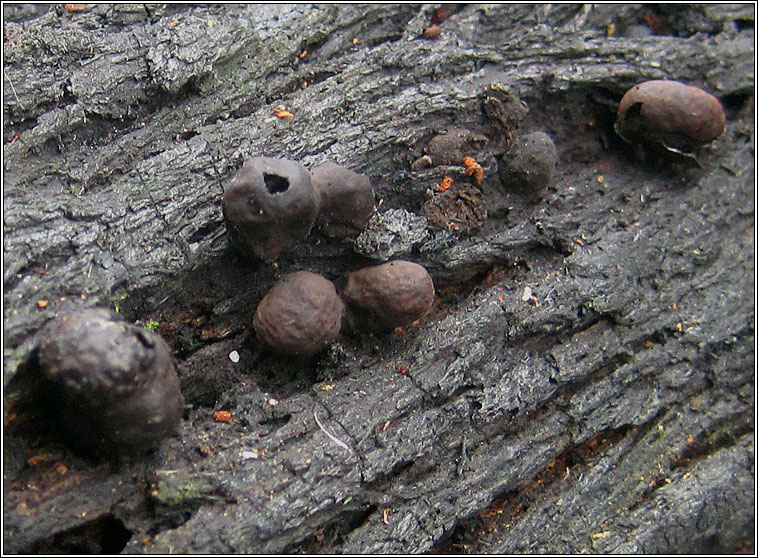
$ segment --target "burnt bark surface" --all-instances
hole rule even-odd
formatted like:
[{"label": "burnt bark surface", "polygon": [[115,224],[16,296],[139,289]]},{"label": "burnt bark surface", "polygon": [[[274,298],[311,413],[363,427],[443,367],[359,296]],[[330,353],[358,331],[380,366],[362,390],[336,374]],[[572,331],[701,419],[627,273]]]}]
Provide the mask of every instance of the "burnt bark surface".
[{"label": "burnt bark surface", "polygon": [[[342,5],[192,6],[89,6],[72,14],[61,6],[25,21],[4,23],[4,551],[9,552],[568,552],[719,552],[751,548],[754,530],[754,204],[754,6],[584,6],[454,5],[438,39],[423,39],[434,6]],[[110,463],[85,460],[48,434],[34,348],[41,325],[76,304],[116,307],[127,319],[157,326],[176,356],[186,405],[182,426],[155,454]],[[317,359],[290,361],[262,352],[251,326],[256,304],[282,274],[303,268],[333,278],[392,257],[411,259],[428,267],[439,295],[432,312],[418,324],[387,335],[347,334]],[[271,265],[252,261],[229,247],[221,211],[222,188],[247,157],[287,156],[311,168],[330,160],[370,176],[380,205],[367,241],[335,242],[314,233]],[[702,169],[677,161],[640,161],[612,131],[616,105],[627,88],[646,79],[672,79],[703,87],[727,108],[727,133],[698,154]],[[485,136],[476,158],[486,172],[476,198],[478,219],[464,231],[427,221],[421,211],[444,175],[470,185],[462,165],[411,167],[431,138],[454,127]],[[549,132],[560,152],[555,184],[535,201],[507,191],[497,178],[504,137],[532,131]],[[505,90],[527,102],[529,112],[515,132],[485,105]],[[212,420],[217,409],[231,412],[232,424]],[[642,22],[659,34],[634,38]],[[276,118],[276,106],[284,105],[295,117]]]}]

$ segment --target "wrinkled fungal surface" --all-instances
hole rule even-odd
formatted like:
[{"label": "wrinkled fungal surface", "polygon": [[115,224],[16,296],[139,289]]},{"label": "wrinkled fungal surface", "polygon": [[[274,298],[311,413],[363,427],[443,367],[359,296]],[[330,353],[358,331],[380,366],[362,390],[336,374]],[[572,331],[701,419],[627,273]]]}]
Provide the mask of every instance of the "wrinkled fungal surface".
[{"label": "wrinkled fungal surface", "polygon": [[644,82],[633,87],[626,93],[619,104],[617,115],[616,129],[620,136],[631,143],[643,141],[659,141],[670,147],[688,149],[710,142],[720,136],[725,131],[725,113],[718,99],[699,88],[668,80],[654,80]]},{"label": "wrinkled fungal surface", "polygon": [[539,131],[519,137],[503,158],[503,164],[501,170],[501,178],[506,186],[526,196],[533,196],[538,194],[551,183],[557,160],[557,152],[554,141],[546,134]]},{"label": "wrinkled fungal surface", "polygon": [[319,213],[317,221],[322,232],[326,235],[333,238],[344,238],[356,236],[365,229],[374,210],[374,196],[370,181],[366,176],[331,162],[327,162],[313,169],[311,173],[311,180],[319,198]]},{"label": "wrinkled fungal surface", "polygon": [[291,160],[261,157],[255,157],[245,162],[224,191],[223,202],[223,213],[231,240],[245,252],[252,252],[256,257],[266,260],[274,259],[283,251],[293,246],[310,232],[318,212],[318,200],[307,170],[299,163]]},{"label": "wrinkled fungal surface", "polygon": [[159,335],[116,319],[105,309],[86,309],[71,313],[64,313],[49,323],[41,333],[39,360],[45,376],[60,388],[59,410],[64,430],[73,445],[90,453],[105,454],[150,450],[173,431],[180,421],[183,408],[178,377],[168,346]]},{"label": "wrinkled fungal surface", "polygon": [[373,331],[391,330],[408,324],[421,317],[431,308],[435,293],[432,278],[424,267],[413,262],[401,260],[396,260],[381,265],[368,267],[347,274],[345,286],[341,293],[342,297],[346,301],[358,327]]},{"label": "wrinkled fungal surface", "polygon": [[342,323],[343,305],[336,292],[332,282],[317,274],[306,271],[298,271],[285,276],[263,297],[256,310],[253,325],[259,339],[275,351],[284,354],[308,355],[317,353],[335,340],[339,333]]}]

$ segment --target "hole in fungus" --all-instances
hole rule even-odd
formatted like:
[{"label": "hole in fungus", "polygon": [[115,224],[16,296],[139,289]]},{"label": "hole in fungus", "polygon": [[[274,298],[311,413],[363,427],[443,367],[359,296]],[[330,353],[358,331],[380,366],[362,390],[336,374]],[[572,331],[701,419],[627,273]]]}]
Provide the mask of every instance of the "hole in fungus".
[{"label": "hole in fungus", "polygon": [[264,181],[267,189],[271,194],[275,194],[285,192],[289,186],[289,182],[286,178],[273,174],[263,173]]}]

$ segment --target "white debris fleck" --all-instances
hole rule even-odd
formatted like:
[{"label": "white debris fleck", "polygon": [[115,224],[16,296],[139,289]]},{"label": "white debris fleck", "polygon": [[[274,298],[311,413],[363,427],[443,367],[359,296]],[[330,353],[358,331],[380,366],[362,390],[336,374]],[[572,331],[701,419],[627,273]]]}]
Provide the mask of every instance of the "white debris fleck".
[{"label": "white debris fleck", "polygon": [[235,350],[231,352],[228,354],[230,360],[234,363],[238,363],[240,359],[240,357],[239,353]]},{"label": "white debris fleck", "polygon": [[268,403],[270,406],[274,406],[278,405],[279,401],[275,398],[270,398],[269,400],[268,398]]},{"label": "white debris fleck", "polygon": [[530,287],[526,286],[523,291],[521,298],[522,301],[526,302],[530,300],[532,296],[532,291]]},{"label": "white debris fleck", "polygon": [[242,458],[247,460],[252,459],[258,459],[259,457],[259,452],[256,448],[252,450],[246,450],[242,451]]}]

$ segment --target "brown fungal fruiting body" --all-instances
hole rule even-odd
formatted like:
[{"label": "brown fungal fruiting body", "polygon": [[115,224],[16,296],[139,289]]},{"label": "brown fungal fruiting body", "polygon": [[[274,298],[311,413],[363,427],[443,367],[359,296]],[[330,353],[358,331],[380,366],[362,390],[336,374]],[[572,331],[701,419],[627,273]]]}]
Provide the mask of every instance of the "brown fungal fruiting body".
[{"label": "brown fungal fruiting body", "polygon": [[299,271],[286,275],[266,294],[257,307],[253,323],[258,338],[275,351],[284,354],[309,355],[317,353],[337,338],[342,324],[343,305],[336,292],[333,283],[320,275],[306,271]]},{"label": "brown fungal fruiting body", "polygon": [[261,157],[256,157],[245,162],[224,191],[223,202],[223,213],[232,241],[244,250],[248,250],[261,259],[268,260],[276,258],[281,252],[293,246],[310,232],[318,212],[318,199],[307,170],[301,164],[291,160]]},{"label": "brown fungal fruiting body", "polygon": [[665,146],[680,149],[688,149],[710,142],[722,134],[725,128],[725,115],[719,100],[699,88],[673,81],[661,80],[642,82],[630,89],[623,97],[618,108],[616,124],[616,132],[629,143],[638,143],[643,140],[662,142]]},{"label": "brown fungal fruiting body", "polygon": [[452,128],[444,133],[432,138],[424,149],[429,156],[433,165],[459,165],[465,156],[477,156],[488,140],[486,136],[464,128]]},{"label": "brown fungal fruiting body", "polygon": [[434,39],[440,36],[442,29],[438,25],[434,24],[427,28],[423,32],[423,36],[428,39]]},{"label": "brown fungal fruiting body", "polygon": [[557,159],[557,152],[554,142],[547,134],[540,132],[535,132],[523,136],[517,139],[511,148],[503,157],[501,171],[501,179],[505,185],[528,197],[538,195],[552,180]]},{"label": "brown fungal fruiting body", "polygon": [[159,335],[115,319],[108,310],[100,309],[85,309],[57,317],[42,330],[39,351],[39,362],[46,377],[60,388],[59,412],[62,428],[73,444],[90,453],[103,454],[144,451],[155,448],[159,442],[173,431],[181,419],[183,408],[179,382],[169,348]]},{"label": "brown fungal fruiting body", "polygon": [[313,169],[311,173],[311,181],[318,195],[320,211],[317,218],[317,222],[322,232],[329,237],[342,239],[360,234],[366,227],[374,209],[374,194],[368,177],[331,162],[327,162]]},{"label": "brown fungal fruiting body", "polygon": [[369,267],[347,274],[345,285],[341,294],[351,311],[354,317],[358,319],[364,328],[376,331],[389,330],[406,325],[421,317],[430,309],[434,299],[434,285],[431,277],[423,266],[409,261],[396,260],[381,265]]}]

